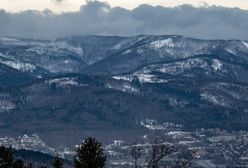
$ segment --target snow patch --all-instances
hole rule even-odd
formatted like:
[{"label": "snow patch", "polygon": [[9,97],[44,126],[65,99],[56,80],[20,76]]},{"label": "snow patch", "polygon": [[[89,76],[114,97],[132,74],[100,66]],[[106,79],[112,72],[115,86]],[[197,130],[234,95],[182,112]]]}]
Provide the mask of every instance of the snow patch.
[{"label": "snow patch", "polygon": [[197,143],[201,142],[197,140],[195,141],[179,141],[179,144],[186,145]]},{"label": "snow patch", "polygon": [[139,80],[140,83],[167,83],[168,81],[169,80],[160,79],[155,76],[155,75],[140,73],[136,73],[132,75],[120,76],[114,76],[113,78],[117,80],[119,80],[130,81],[130,82],[134,80]]},{"label": "snow patch", "polygon": [[6,37],[2,37],[1,36],[0,41],[5,42],[16,42],[20,41],[20,40],[13,38]]},{"label": "snow patch", "polygon": [[218,101],[216,96],[204,93],[200,95],[203,99],[213,103],[216,104],[218,104]]},{"label": "snow patch", "polygon": [[147,119],[145,120],[140,122],[140,125],[143,126],[148,129],[153,130],[164,130],[167,128],[165,126],[158,124],[159,123],[155,120],[151,119]]},{"label": "snow patch", "polygon": [[140,49],[140,47],[137,51],[138,54],[142,54],[144,51],[144,49]]},{"label": "snow patch", "polygon": [[67,44],[69,43],[63,42],[52,42],[48,44],[48,47],[51,47],[55,49],[57,48],[58,49],[68,50],[69,51],[77,54],[78,55],[83,55],[84,53],[84,52],[81,47],[77,47]]},{"label": "snow patch", "polygon": [[6,113],[10,112],[9,111],[14,109],[15,107],[15,103],[14,105],[11,101],[5,100],[1,100],[0,103],[0,113],[8,112]]},{"label": "snow patch", "polygon": [[214,59],[213,62],[212,66],[215,71],[220,70],[221,70],[222,66],[223,66],[222,62],[216,59]]},{"label": "snow patch", "polygon": [[65,42],[61,41],[54,41],[46,44],[38,44],[26,50],[28,52],[35,52],[40,55],[45,54],[49,53],[47,52],[52,52],[58,54],[63,54],[64,51],[68,51],[76,54],[82,56],[84,53],[83,49],[81,47],[77,47],[70,45]]},{"label": "snow patch", "polygon": [[120,80],[128,81],[132,81],[132,76],[113,76],[113,79]]},{"label": "snow patch", "polygon": [[119,85],[107,84],[104,86],[107,88],[117,90],[124,92],[131,93],[138,93],[139,91],[140,90],[136,88],[131,86],[130,84],[125,84],[127,83]]},{"label": "snow patch", "polygon": [[13,68],[24,72],[29,71],[33,72],[36,68],[34,65],[28,63],[24,63],[10,60],[5,60],[7,61],[3,60],[0,60],[0,64],[1,63]]},{"label": "snow patch", "polygon": [[167,133],[166,134],[172,138],[174,139],[178,139],[185,138],[193,140],[192,139],[191,132],[186,132],[178,130],[174,130],[176,131],[170,131]]},{"label": "snow patch", "polygon": [[218,96],[211,94],[207,93],[204,93],[200,94],[200,95],[202,99],[207,101],[216,105],[224,106],[228,106],[228,104],[226,104],[226,103],[223,98],[223,97]]},{"label": "snow patch", "polygon": [[234,55],[237,55],[236,52],[230,49],[226,49],[226,51]]},{"label": "snow patch", "polygon": [[175,45],[172,39],[171,38],[167,38],[169,39],[159,40],[155,41],[151,43],[151,47],[155,49],[159,49],[165,47],[175,47]]},{"label": "snow patch", "polygon": [[111,49],[114,50],[119,50],[121,48],[122,44],[123,43],[120,43],[116,45]]},{"label": "snow patch", "polygon": [[112,148],[122,146],[124,142],[123,140],[114,140],[113,143],[105,146],[105,150],[111,150]]},{"label": "snow patch", "polygon": [[141,83],[152,83],[153,80],[151,79],[154,78],[154,75],[146,74],[137,74],[137,77]]},{"label": "snow patch", "polygon": [[133,51],[129,49],[127,50],[123,53],[124,55],[128,54],[132,52]]},{"label": "snow patch", "polygon": [[206,61],[202,60],[197,58],[198,59],[186,60],[187,61],[173,63],[167,64],[149,65],[151,66],[146,67],[138,73],[145,73],[158,72],[165,73],[173,75],[176,75],[182,73],[187,70],[189,70],[196,67],[198,68],[199,67],[203,69],[208,70],[209,67]]},{"label": "snow patch", "polygon": [[242,41],[242,43],[248,50],[248,43],[244,41]]},{"label": "snow patch", "polygon": [[49,85],[51,85],[53,83],[57,84],[57,85],[62,87],[69,86],[82,86],[78,84],[80,83],[78,83],[76,78],[59,78],[57,79],[53,79],[48,81]]},{"label": "snow patch", "polygon": [[183,135],[188,134],[188,132],[178,131],[171,131],[167,133],[167,135],[172,136],[185,136]]},{"label": "snow patch", "polygon": [[133,162],[123,161],[113,161],[112,160],[111,165],[116,166],[128,166],[129,167],[134,165],[134,163]]},{"label": "snow patch", "polygon": [[69,60],[65,60],[64,63],[67,64],[71,61]]},{"label": "snow patch", "polygon": [[137,73],[133,75],[137,77],[136,78],[141,82],[139,83],[166,83],[169,81],[162,79],[158,79],[155,75],[147,74]]},{"label": "snow patch", "polygon": [[229,135],[231,136],[228,135],[222,135],[220,136],[216,136],[208,138],[207,139],[212,142],[220,142],[233,140],[237,137],[233,136]]},{"label": "snow patch", "polygon": [[37,134],[34,134],[30,136],[26,135],[21,136],[13,138],[11,137],[0,138],[0,145],[6,146],[10,146],[16,149],[24,149],[28,150],[37,151],[44,153],[52,154],[56,151],[52,148],[51,148],[45,144]]}]

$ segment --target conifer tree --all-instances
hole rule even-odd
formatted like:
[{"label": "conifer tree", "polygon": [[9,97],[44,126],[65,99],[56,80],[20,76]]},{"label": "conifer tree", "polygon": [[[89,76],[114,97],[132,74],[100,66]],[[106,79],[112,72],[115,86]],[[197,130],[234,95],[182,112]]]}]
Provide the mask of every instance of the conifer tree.
[{"label": "conifer tree", "polygon": [[106,157],[101,146],[101,142],[100,144],[95,138],[90,137],[86,139],[85,140],[77,149],[76,152],[77,152],[75,157],[74,160],[74,168],[102,168],[105,166],[106,158]]},{"label": "conifer tree", "polygon": [[14,159],[13,158],[13,152],[11,147],[5,148],[7,147],[1,146],[0,149],[0,168],[12,168],[13,166]]},{"label": "conifer tree", "polygon": [[57,156],[55,158],[54,156],[53,167],[56,168],[62,168],[63,166],[63,160]]},{"label": "conifer tree", "polygon": [[18,159],[14,161],[13,166],[15,168],[24,168],[24,162],[20,159]]}]

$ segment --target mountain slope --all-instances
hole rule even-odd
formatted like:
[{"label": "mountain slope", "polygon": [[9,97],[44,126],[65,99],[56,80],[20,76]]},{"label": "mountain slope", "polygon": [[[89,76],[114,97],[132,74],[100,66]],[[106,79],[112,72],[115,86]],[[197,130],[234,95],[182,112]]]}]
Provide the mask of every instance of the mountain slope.
[{"label": "mountain slope", "polygon": [[174,61],[202,54],[209,55],[214,54],[223,59],[244,63],[248,61],[247,55],[248,51],[248,43],[244,41],[230,40],[231,41],[219,40],[200,40],[182,37],[183,36],[144,36],[139,36],[130,37],[92,36],[83,36],[60,39],[52,41],[46,41],[26,39],[6,38],[0,38],[0,62],[6,65],[19,70],[31,72],[38,75],[45,75],[49,73],[55,73],[59,74],[68,73],[110,74],[127,73],[145,65],[165,61]]},{"label": "mountain slope", "polygon": [[[81,36],[48,41],[8,38],[0,38],[0,66],[1,70],[0,83],[0,135],[31,133],[37,133],[52,144],[57,140],[63,139],[60,143],[72,145],[85,134],[92,133],[108,138],[112,137],[125,136],[124,132],[131,135],[137,135],[145,130],[141,122],[151,119],[162,123],[166,122],[179,124],[188,129],[203,128],[221,128],[229,130],[247,130],[248,108],[248,42],[236,40],[202,40],[187,38],[180,36],[142,36],[126,37]],[[72,140],[67,134],[76,134]]]},{"label": "mountain slope", "polygon": [[35,79],[30,75],[17,70],[5,65],[0,63],[0,87],[4,87],[17,86],[33,80]]}]

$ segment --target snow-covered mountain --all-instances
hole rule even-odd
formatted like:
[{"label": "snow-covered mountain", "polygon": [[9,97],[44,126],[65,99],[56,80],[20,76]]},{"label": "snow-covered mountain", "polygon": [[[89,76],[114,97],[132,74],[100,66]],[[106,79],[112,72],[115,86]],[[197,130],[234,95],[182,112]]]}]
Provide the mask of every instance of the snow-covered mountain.
[{"label": "snow-covered mountain", "polygon": [[[46,142],[53,144],[56,140],[63,139],[62,144],[76,144],[83,134],[91,134],[107,139],[114,135],[125,137],[130,134],[134,135],[143,131],[145,127],[140,124],[143,119],[150,118],[162,123],[168,122],[185,126],[187,128],[207,128],[211,127],[233,130],[247,130],[248,108],[248,42],[237,40],[201,40],[172,35],[168,36],[142,36],[126,37],[82,36],[59,39],[51,41],[13,38],[0,38],[0,135],[4,136],[11,132],[21,135],[25,133],[30,134],[36,133],[44,137]],[[109,135],[105,135],[107,130],[109,131]],[[68,134],[75,137],[71,139]]]},{"label": "snow-covered mountain", "polygon": [[247,55],[248,51],[248,42],[233,40],[228,41],[220,40],[200,40],[182,37],[183,36],[146,36],[124,37],[85,36],[74,37],[61,39],[51,41],[46,41],[26,39],[8,38],[0,38],[0,63],[23,72],[28,72],[41,76],[50,73],[97,73],[112,74],[129,72],[145,65],[160,62],[166,62],[189,58],[196,55],[216,55],[216,57],[229,61],[235,61],[238,63],[243,63],[248,61]]}]

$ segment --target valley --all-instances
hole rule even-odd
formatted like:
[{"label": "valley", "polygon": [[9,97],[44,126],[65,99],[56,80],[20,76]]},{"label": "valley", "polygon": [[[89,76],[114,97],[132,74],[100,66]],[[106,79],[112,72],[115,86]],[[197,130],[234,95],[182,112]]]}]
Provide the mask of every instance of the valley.
[{"label": "valley", "polygon": [[[137,139],[144,142],[144,136],[149,138],[159,130],[167,138],[172,139],[173,143],[185,145],[189,148],[200,148],[203,154],[198,157],[197,165],[203,163],[210,166],[226,164],[231,150],[244,151],[239,143],[247,145],[248,95],[248,42],[239,40],[202,40],[173,35],[159,36],[140,35],[131,37],[105,36],[78,36],[53,40],[41,40],[0,37],[0,144],[10,144],[18,149],[25,149],[38,151],[50,154],[58,152],[63,155],[64,149],[68,149],[67,154],[74,150],[75,145],[79,144],[84,137],[93,136],[103,142],[113,165],[121,160],[130,161],[125,147]],[[240,155],[239,159],[243,159],[242,164],[248,164],[245,160],[246,155]],[[122,142],[108,147],[115,140]],[[26,140],[34,145],[27,147]]]}]

